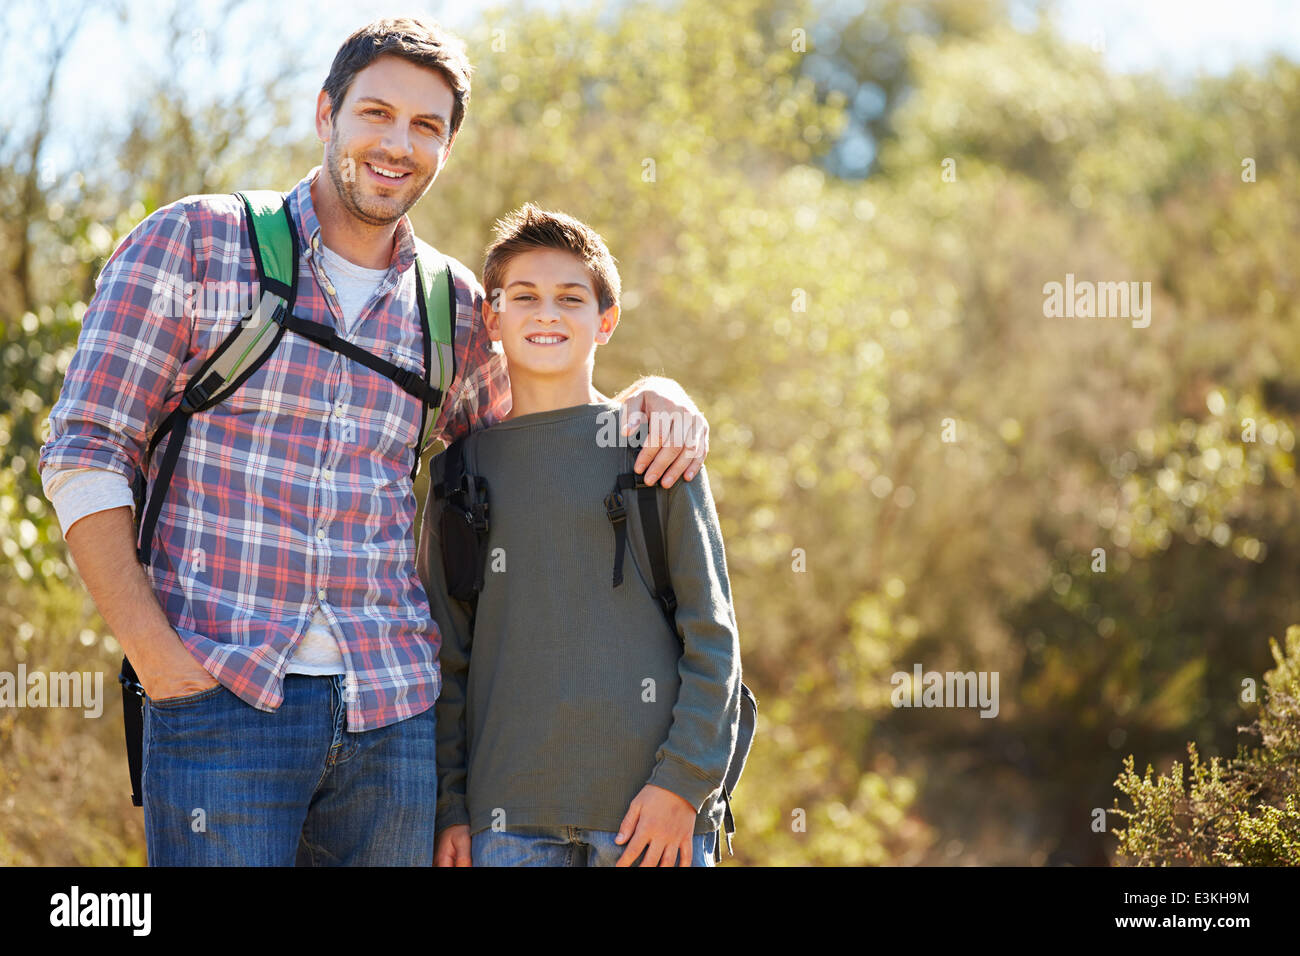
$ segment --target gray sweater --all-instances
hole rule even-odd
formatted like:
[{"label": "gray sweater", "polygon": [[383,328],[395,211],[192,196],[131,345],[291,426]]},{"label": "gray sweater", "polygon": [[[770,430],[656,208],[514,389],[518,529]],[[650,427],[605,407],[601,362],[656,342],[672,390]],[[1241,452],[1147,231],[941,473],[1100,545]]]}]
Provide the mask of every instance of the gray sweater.
[{"label": "gray sweater", "polygon": [[[643,581],[652,582],[635,498],[627,494],[628,526],[623,583],[612,587],[615,536],[603,502],[619,473],[630,472],[637,449],[601,446],[598,435],[617,435],[618,405],[612,401],[541,412],[502,422],[467,439],[466,467],[487,479],[490,497],[488,556],[471,637],[467,606],[447,595],[439,536],[440,502],[429,492],[421,525],[417,563],[441,637],[442,690],[436,705],[438,761],[437,829],[467,823],[472,833],[493,826],[572,826],[615,832],[637,793],[649,782],[680,795],[697,809],[695,833],[714,831],[722,821],[721,783],[737,736],[741,677],[737,631],[721,534],[704,466],[692,481],[657,490],[667,560],[676,597],[678,642]],[[431,463],[430,488],[443,478],[444,455]]]}]

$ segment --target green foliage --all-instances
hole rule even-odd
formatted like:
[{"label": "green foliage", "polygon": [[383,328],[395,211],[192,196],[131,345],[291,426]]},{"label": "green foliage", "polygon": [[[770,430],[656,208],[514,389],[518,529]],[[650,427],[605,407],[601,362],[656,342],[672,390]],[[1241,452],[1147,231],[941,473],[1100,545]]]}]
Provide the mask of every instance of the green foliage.
[{"label": "green foliage", "polygon": [[1134,756],[1127,756],[1115,786],[1131,803],[1133,810],[1120,809],[1116,800],[1112,812],[1124,817],[1129,825],[1113,830],[1118,843],[1119,862],[1131,865],[1300,865],[1300,811],[1296,794],[1297,770],[1300,766],[1300,625],[1287,628],[1285,654],[1272,637],[1268,643],[1277,666],[1266,673],[1259,718],[1244,730],[1260,737],[1260,748],[1240,747],[1235,761],[1213,757],[1208,765],[1201,760],[1195,742],[1188,744],[1188,779],[1185,783],[1183,765],[1176,761],[1168,773],[1153,777],[1154,768],[1149,765],[1143,778],[1134,773]]}]

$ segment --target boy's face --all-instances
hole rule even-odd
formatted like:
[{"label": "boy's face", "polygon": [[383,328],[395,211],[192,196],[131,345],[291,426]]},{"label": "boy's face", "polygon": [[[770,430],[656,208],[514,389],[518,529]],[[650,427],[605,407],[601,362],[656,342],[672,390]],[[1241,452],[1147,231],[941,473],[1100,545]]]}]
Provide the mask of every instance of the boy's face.
[{"label": "boy's face", "polygon": [[[326,146],[326,171],[345,208],[356,218],[370,225],[380,226],[395,222],[420,199],[448,158],[454,136],[449,135],[454,99],[453,91],[440,73],[394,56],[383,56],[355,74],[336,116],[331,116],[331,104],[324,90],[319,94],[316,119],[318,134]],[[398,175],[394,179],[377,170]]]},{"label": "boy's face", "polygon": [[591,272],[574,254],[554,249],[535,249],[517,255],[508,262],[502,290],[489,290],[483,306],[485,324],[492,340],[502,342],[511,376],[523,374],[560,379],[585,375],[589,380],[596,346],[608,342],[618,322],[619,308],[617,304],[600,313]]}]

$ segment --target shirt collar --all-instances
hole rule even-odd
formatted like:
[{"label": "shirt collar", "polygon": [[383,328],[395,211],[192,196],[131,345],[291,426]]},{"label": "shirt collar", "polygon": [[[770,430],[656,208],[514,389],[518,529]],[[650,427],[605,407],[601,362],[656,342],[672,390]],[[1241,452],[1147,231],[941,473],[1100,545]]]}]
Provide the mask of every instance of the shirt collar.
[{"label": "shirt collar", "polygon": [[[320,236],[321,228],[314,210],[311,193],[311,185],[323,168],[317,165],[293,187],[288,197],[290,209],[295,216],[299,234],[313,251],[319,251],[321,240]],[[396,226],[394,250],[388,268],[396,267],[398,274],[402,273],[415,261],[415,234],[407,215],[403,214]]]}]

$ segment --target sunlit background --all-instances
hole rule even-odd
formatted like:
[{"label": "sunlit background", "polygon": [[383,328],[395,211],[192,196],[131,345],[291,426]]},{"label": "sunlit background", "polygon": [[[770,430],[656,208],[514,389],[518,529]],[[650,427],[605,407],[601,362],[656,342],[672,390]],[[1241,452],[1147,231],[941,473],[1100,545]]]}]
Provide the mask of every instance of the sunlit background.
[{"label": "sunlit background", "polygon": [[[143,864],[142,815],[129,802],[116,675],[120,651],[77,579],[36,472],[37,454],[99,270],[117,243],[150,211],[188,194],[291,185],[322,158],[311,121],[316,94],[340,42],[366,19],[394,13],[430,13],[466,38],[476,70],[470,107],[448,167],[411,216],[421,236],[479,271],[493,219],[527,200],[568,211],[600,229],[621,266],[625,295],[619,333],[597,356],[597,386],[609,392],[652,370],[681,380],[712,422],[709,470],[723,527],[748,683],[760,699],[760,733],[735,801],[740,865],[1300,862],[1300,820],[1289,770],[1300,743],[1300,633],[1283,640],[1300,618],[1300,529],[1295,482],[1295,431],[1300,413],[1300,203],[1300,18],[1289,3],[697,0],[672,3],[388,4],[362,3],[57,3],[6,3],[0,25],[0,669],[103,671],[108,701],[101,719],[62,709],[0,709],[0,863]],[[967,708],[895,708],[893,674],[924,670],[998,673],[998,716]],[[1148,326],[1126,316],[1060,316],[1045,307],[1045,284],[1150,283]],[[1188,743],[1201,758],[1244,756],[1226,778],[1196,782]]]}]

